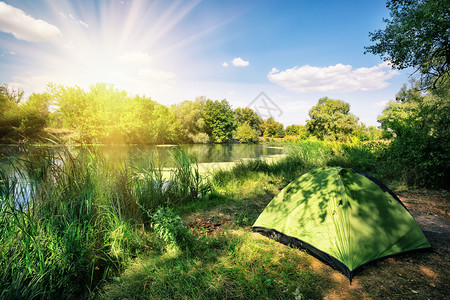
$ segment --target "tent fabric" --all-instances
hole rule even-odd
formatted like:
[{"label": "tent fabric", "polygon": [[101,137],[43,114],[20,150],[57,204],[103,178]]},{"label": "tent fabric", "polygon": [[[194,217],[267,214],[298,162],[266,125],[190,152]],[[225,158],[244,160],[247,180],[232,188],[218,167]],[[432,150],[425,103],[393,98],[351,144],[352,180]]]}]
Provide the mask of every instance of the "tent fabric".
[{"label": "tent fabric", "polygon": [[338,269],[351,280],[353,276],[367,264],[385,257],[413,250],[424,249],[431,247],[417,223],[394,193],[380,182],[365,174],[348,168],[334,167],[319,167],[293,181],[282,190],[266,207],[253,225],[253,231],[260,232],[286,244],[306,249],[315,256]]}]

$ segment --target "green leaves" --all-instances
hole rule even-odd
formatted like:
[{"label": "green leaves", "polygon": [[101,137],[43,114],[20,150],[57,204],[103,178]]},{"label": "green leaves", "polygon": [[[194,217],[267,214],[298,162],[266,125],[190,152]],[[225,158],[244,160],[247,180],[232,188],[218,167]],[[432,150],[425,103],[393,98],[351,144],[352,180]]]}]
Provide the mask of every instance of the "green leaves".
[{"label": "green leaves", "polygon": [[350,109],[350,105],[343,101],[326,98],[319,99],[318,104],[312,107],[309,112],[311,120],[307,120],[307,129],[311,134],[316,136],[320,139],[331,141],[349,141],[353,132],[357,127],[358,118],[352,114],[349,113]]},{"label": "green leaves", "polygon": [[47,123],[49,111],[50,100],[45,94],[41,95],[34,94],[30,96],[27,102],[23,103],[21,101],[23,98],[23,91],[11,89],[5,84],[0,85],[0,142],[7,143],[25,138],[34,138],[39,136]]},{"label": "green leaves", "polygon": [[390,145],[387,158],[409,170],[408,184],[432,187],[445,187],[448,183],[446,179],[450,174],[450,155],[449,151],[450,137],[450,82],[447,80],[436,89],[425,92],[421,91],[419,82],[413,82],[411,88],[403,87],[398,94],[396,102],[390,102],[378,119],[384,129],[391,130],[397,138]]},{"label": "green leaves", "polygon": [[209,142],[209,136],[204,132],[205,128],[205,122],[203,118],[203,108],[206,101],[203,96],[195,99],[195,101],[191,101],[187,100],[179,104],[171,105],[171,109],[177,121],[179,122],[181,131],[180,140],[184,142],[191,143],[205,143]]},{"label": "green leaves", "polygon": [[449,73],[450,69],[450,46],[449,41],[450,19],[450,2],[446,0],[414,0],[410,1],[398,0],[388,0],[387,5],[391,12],[390,19],[383,19],[387,27],[383,30],[378,30],[369,34],[372,42],[377,42],[374,45],[365,47],[367,53],[378,55],[385,61],[391,61],[393,64],[393,68],[402,69],[410,67],[414,68],[422,74],[422,78],[427,86],[434,85],[443,78],[444,75]]},{"label": "green leaves", "polygon": [[268,137],[283,138],[285,135],[283,124],[276,121],[271,117],[267,119],[261,124],[260,128],[264,137]]},{"label": "green leaves", "polygon": [[239,107],[234,110],[234,114],[236,123],[238,126],[243,125],[246,121],[252,129],[257,130],[258,130],[259,127],[263,122],[262,118],[252,109],[248,107],[242,108]]},{"label": "green leaves", "polygon": [[217,101],[207,100],[203,110],[203,118],[205,122],[205,127],[206,133],[210,136],[210,140],[214,143],[225,143],[230,141],[232,137],[233,132],[235,128],[233,111],[229,103],[225,99],[221,101],[215,100]]},{"label": "green leaves", "polygon": [[192,247],[194,239],[194,237],[184,225],[180,217],[174,213],[172,209],[168,208],[159,208],[153,215],[151,221],[152,227],[155,232],[166,244],[169,248],[174,247],[178,247],[183,250],[186,250]]},{"label": "green leaves", "polygon": [[150,144],[155,143],[170,143],[179,140],[179,123],[175,120],[175,116],[167,107],[156,102],[145,96],[130,97],[125,91],[117,90],[113,86],[105,84],[94,84],[87,92],[79,87],[50,86],[50,93],[55,102],[57,109],[54,114],[54,126],[62,127],[79,132],[81,142],[128,143]]},{"label": "green leaves", "polygon": [[254,143],[258,142],[258,135],[256,130],[251,127],[247,121],[246,121],[237,128],[236,132],[236,136],[242,144],[243,143]]}]

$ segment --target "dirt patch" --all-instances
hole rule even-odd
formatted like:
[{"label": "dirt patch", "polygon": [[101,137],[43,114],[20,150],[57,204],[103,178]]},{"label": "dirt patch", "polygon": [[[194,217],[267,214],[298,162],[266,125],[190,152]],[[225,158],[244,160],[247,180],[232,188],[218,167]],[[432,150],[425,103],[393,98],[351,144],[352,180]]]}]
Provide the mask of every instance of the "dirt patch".
[{"label": "dirt patch", "polygon": [[445,191],[408,190],[397,192],[397,195],[413,216],[419,225],[432,246],[434,251],[449,258],[450,254],[450,193]]},{"label": "dirt patch", "polygon": [[206,216],[202,214],[193,215],[186,217],[186,222],[187,226],[191,229],[193,233],[197,235],[210,234],[214,234],[223,231],[232,220],[232,216],[227,215],[220,212],[212,216]]}]

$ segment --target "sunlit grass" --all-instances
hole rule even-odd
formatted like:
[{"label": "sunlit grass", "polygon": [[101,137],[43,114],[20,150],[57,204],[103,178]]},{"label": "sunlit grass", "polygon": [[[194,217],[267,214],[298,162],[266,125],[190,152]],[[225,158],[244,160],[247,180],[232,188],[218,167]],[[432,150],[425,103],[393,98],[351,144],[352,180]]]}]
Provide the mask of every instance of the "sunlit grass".
[{"label": "sunlit grass", "polygon": [[130,265],[120,278],[116,278],[112,284],[106,286],[101,297],[105,299],[171,299],[175,298],[192,299],[222,299],[226,298],[257,299],[293,299],[297,291],[307,299],[321,299],[321,291],[317,289],[319,282],[325,283],[326,279],[321,274],[315,274],[308,266],[311,258],[305,253],[288,247],[281,247],[278,243],[257,234],[242,230],[231,230],[219,235],[198,240],[198,247],[195,252],[181,253],[168,252],[162,255],[152,255],[136,261]]}]

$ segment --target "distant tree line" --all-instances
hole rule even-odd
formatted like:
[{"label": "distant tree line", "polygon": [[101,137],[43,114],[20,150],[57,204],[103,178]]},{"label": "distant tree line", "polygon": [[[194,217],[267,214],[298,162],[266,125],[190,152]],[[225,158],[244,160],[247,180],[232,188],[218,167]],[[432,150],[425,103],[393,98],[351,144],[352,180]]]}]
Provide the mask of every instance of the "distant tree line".
[{"label": "distant tree line", "polygon": [[100,83],[89,86],[88,91],[76,86],[70,87],[61,85],[49,84],[45,93],[33,94],[24,101],[22,92],[10,88],[6,85],[0,85],[0,143],[13,143],[23,140],[35,139],[49,134],[58,135],[63,141],[78,143],[122,143],[145,144],[184,143],[228,143],[235,139],[242,143],[256,143],[262,138],[283,138],[287,136],[297,139],[305,139],[311,136],[326,140],[349,141],[353,139],[366,140],[379,138],[381,130],[357,124],[358,118],[349,113],[350,105],[342,101],[323,98],[310,111],[311,120],[307,120],[307,125],[291,125],[284,128],[283,124],[271,117],[264,120],[250,107],[233,109],[226,100],[212,100],[200,97],[167,107],[145,96],[131,96],[111,85]]}]

